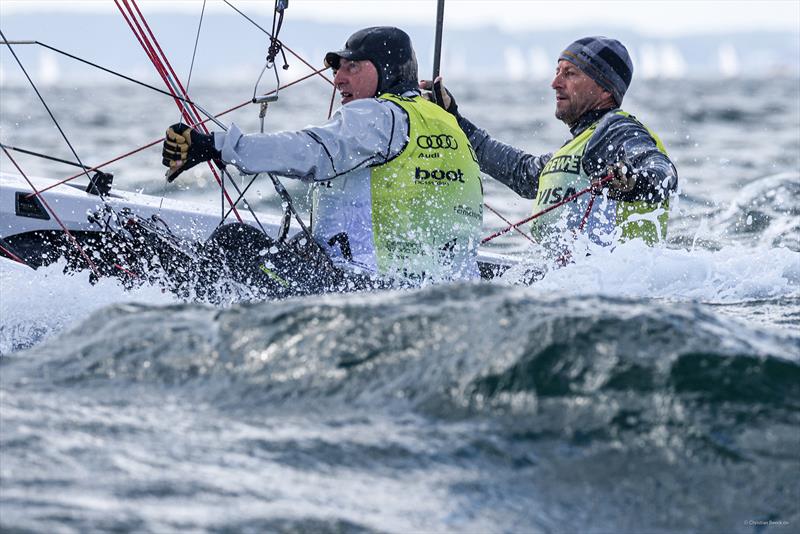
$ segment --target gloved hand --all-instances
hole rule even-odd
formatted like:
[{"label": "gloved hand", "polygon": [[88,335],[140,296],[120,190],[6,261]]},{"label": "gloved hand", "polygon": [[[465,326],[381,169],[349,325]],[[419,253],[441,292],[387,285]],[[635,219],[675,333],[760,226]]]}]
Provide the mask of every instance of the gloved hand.
[{"label": "gloved hand", "polygon": [[593,194],[601,194],[603,190],[607,188],[608,192],[608,197],[614,199],[619,199],[634,189],[638,178],[638,174],[634,168],[624,160],[620,160],[614,164],[606,166],[606,174],[594,178],[592,181]]},{"label": "gloved hand", "polygon": [[168,182],[172,182],[180,173],[202,162],[214,159],[219,159],[221,155],[214,145],[214,134],[204,134],[182,123],[178,123],[169,127],[163,144],[162,157],[162,165],[169,167],[166,175]]},{"label": "gloved hand", "polygon": [[423,89],[422,96],[426,99],[435,103],[441,107],[446,111],[457,117],[459,116],[458,107],[454,97],[443,85],[443,79],[440,75],[432,82],[429,80],[420,80],[419,87]]}]

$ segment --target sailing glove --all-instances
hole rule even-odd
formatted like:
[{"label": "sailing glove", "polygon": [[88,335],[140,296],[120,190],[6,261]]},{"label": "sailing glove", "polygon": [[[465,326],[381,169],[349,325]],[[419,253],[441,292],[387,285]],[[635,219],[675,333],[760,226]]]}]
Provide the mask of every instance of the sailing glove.
[{"label": "sailing glove", "polygon": [[435,103],[457,118],[459,117],[458,107],[455,99],[451,92],[444,87],[442,77],[438,76],[432,83],[430,80],[422,80],[419,87],[427,91],[422,93],[424,98]]},{"label": "sailing glove", "polygon": [[631,192],[635,187],[638,175],[632,165],[624,160],[620,160],[614,164],[607,166],[605,175],[594,179],[592,185],[594,194],[600,194],[606,187],[608,197],[617,200],[622,199],[626,194]]},{"label": "sailing glove", "polygon": [[221,152],[214,147],[214,134],[204,134],[182,123],[177,123],[168,128],[163,145],[162,156],[162,164],[170,169],[166,173],[168,183],[173,181],[182,172],[202,162],[214,159],[221,159]]}]

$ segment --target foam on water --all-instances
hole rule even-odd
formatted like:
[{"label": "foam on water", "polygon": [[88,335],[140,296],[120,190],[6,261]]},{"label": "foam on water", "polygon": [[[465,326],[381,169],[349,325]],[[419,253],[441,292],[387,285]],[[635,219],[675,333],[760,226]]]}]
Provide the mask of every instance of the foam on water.
[{"label": "foam on water", "polygon": [[[800,297],[800,253],[785,248],[729,246],[720,250],[656,248],[634,241],[620,245],[613,251],[595,247],[590,255],[576,259],[575,263],[551,271],[530,286],[534,294],[542,296],[601,295],[625,298],[652,298],[720,304],[729,304],[783,298],[792,299]],[[96,311],[110,305],[123,303],[172,304],[180,302],[174,295],[157,287],[145,285],[127,290],[115,280],[107,279],[91,284],[86,273],[64,276],[62,263],[32,271],[13,262],[2,261],[0,268],[0,355],[31,346],[66,328],[77,325]],[[518,284],[529,278],[526,271],[541,261],[532,257],[506,273],[498,283]]]},{"label": "foam on water", "polygon": [[0,268],[0,355],[31,346],[65,329],[79,324],[94,312],[112,304],[127,302],[155,304],[167,304],[175,302],[175,297],[154,286],[142,286],[128,291],[115,280],[106,278],[94,284],[89,283],[88,271],[72,275],[64,275],[64,261],[34,271],[15,262],[2,259]]},{"label": "foam on water", "polygon": [[[596,294],[629,298],[655,298],[713,303],[730,303],[781,298],[795,298],[800,296],[800,254],[786,248],[731,246],[716,251],[696,248],[692,250],[661,247],[649,247],[638,240],[619,245],[614,251],[595,247],[589,256],[577,258],[574,264],[548,272],[543,278],[532,285],[533,289],[543,295],[554,293],[564,295]],[[535,259],[514,267],[502,277],[507,283],[516,283],[524,279],[526,270],[537,263]]]}]

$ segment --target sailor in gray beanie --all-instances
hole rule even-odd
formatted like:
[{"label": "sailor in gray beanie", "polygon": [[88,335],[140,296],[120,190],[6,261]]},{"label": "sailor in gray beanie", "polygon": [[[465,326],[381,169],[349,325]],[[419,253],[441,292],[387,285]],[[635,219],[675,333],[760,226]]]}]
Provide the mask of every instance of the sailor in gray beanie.
[{"label": "sailor in gray beanie", "polygon": [[624,95],[630,84],[633,72],[633,65],[626,47],[616,40],[601,36],[591,36],[577,40],[569,45],[560,55],[559,60],[565,60],[573,64],[590,77],[600,86],[611,93],[619,107],[621,105]]},{"label": "sailor in gray beanie", "polygon": [[[664,145],[655,133],[631,114],[620,108],[632,79],[633,66],[627,50],[618,40],[593,35],[576,40],[561,52],[551,86],[555,93],[555,117],[569,127],[572,138],[551,154],[531,154],[501,142],[463,116],[441,80],[421,82],[421,87],[438,92],[437,103],[454,115],[473,147],[481,170],[507,186],[524,198],[532,199],[531,236],[558,265],[564,265],[565,252],[574,249],[576,235],[583,235],[596,245],[613,246],[621,240],[638,239],[653,245],[666,237],[669,214],[669,198],[677,189],[678,175]],[[595,202],[581,191],[603,196],[603,202]]]}]

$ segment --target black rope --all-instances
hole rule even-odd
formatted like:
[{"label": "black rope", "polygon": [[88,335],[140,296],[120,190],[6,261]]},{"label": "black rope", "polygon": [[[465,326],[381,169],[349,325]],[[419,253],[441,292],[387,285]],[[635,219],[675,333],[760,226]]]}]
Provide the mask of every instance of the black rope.
[{"label": "black rope", "polygon": [[321,256],[325,259],[324,263],[326,267],[331,272],[335,274],[339,272],[330,257],[318,242],[314,239],[311,231],[303,221],[299,214],[294,207],[291,196],[283,185],[273,173],[266,173],[272,181],[275,189],[279,196],[286,204],[286,208],[294,217],[300,227],[301,231],[309,243],[316,247],[321,254]]},{"label": "black rope", "polygon": [[250,187],[261,174],[255,174],[247,185],[232,204],[234,205],[228,208],[227,212],[224,213],[223,217],[218,226],[221,226],[232,212],[234,206],[238,204],[244,197],[244,196]]},{"label": "black rope", "polygon": [[186,93],[188,97],[188,91],[190,84],[194,65],[195,61],[196,53],[198,46],[200,34],[204,16],[204,12],[206,5],[206,0],[204,0],[202,8],[196,36],[192,58],[186,85]]},{"label": "black rope", "polygon": [[[19,59],[10,43],[1,30],[0,31],[0,36],[8,47],[17,63],[23,72],[45,108],[73,154],[84,171],[84,172],[91,183],[91,178],[87,171],[88,167],[84,166],[80,158],[44,99],[33,81],[28,74],[22,63]],[[105,195],[100,194],[101,198]]]},{"label": "black rope", "polygon": [[13,150],[22,153],[53,161],[84,169],[85,170],[91,169],[94,167],[87,167],[78,163],[71,161],[58,158],[44,154],[39,153],[24,149],[0,143],[0,148],[4,148],[9,150]]},{"label": "black rope", "polygon": [[[273,31],[272,33],[261,26],[250,17],[232,4],[227,0],[223,0],[226,4],[260,30],[270,38],[270,47],[268,51],[268,54],[272,52],[273,41],[279,45],[279,49],[272,57],[272,61],[277,55],[278,51],[283,54],[284,64],[283,68],[288,70],[288,65],[282,43],[277,39],[277,35],[275,33],[275,16],[273,16]],[[278,26],[282,25],[283,15],[283,10],[280,10],[280,16]],[[269,54],[267,60],[269,61]]]},{"label": "black rope", "polygon": [[[224,190],[225,176],[229,179],[236,192],[239,196],[239,199],[232,205],[231,210],[245,194],[239,188],[233,178],[227,170],[226,166],[223,161],[223,164],[218,166],[223,175],[221,179],[222,183],[222,190],[224,194]],[[246,208],[253,217],[256,222],[263,233],[267,235],[266,231],[249,203],[245,199]],[[224,213],[224,204],[223,206],[222,213]]]},{"label": "black rope", "polygon": [[274,65],[274,61],[279,52],[282,55],[283,61],[282,69],[287,70],[289,67],[285,52],[283,49],[283,44],[278,38],[283,22],[285,6],[282,0],[275,0],[275,5],[273,14],[272,33],[270,36],[270,45],[268,49],[267,62],[269,66]]},{"label": "black rope", "polygon": [[257,23],[251,18],[243,12],[237,8],[227,0],[222,0],[234,10],[259,29],[264,33],[270,37],[272,37],[272,34]]},{"label": "black rope", "polygon": [[[55,52],[103,71],[154,91],[169,97],[174,98],[189,104],[195,104],[191,100],[178,96],[179,95],[174,96],[168,92],[148,84],[112,70],[71,54],[39,41],[33,41],[29,44],[35,44],[43,47]],[[4,38],[4,42],[0,44],[4,44],[8,45],[9,43]]]}]

